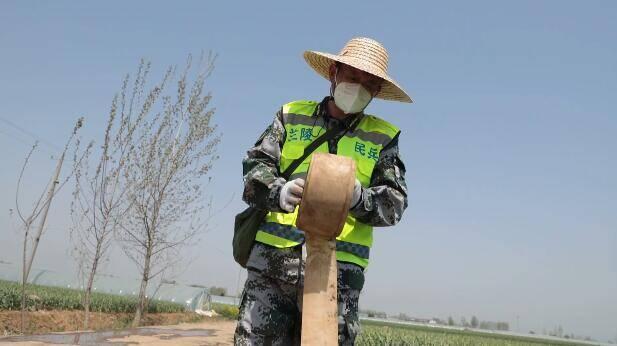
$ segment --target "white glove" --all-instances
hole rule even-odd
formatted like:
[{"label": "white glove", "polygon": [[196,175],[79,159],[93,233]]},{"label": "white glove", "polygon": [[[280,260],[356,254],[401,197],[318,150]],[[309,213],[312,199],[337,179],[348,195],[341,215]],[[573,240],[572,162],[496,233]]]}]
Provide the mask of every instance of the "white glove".
[{"label": "white glove", "polygon": [[286,182],[281,189],[279,204],[282,209],[288,212],[293,212],[295,208],[300,202],[302,195],[305,182],[304,179],[299,178]]},{"label": "white glove", "polygon": [[362,186],[358,179],[356,179],[355,182],[350,208],[351,209],[355,207],[360,201],[362,198]]}]

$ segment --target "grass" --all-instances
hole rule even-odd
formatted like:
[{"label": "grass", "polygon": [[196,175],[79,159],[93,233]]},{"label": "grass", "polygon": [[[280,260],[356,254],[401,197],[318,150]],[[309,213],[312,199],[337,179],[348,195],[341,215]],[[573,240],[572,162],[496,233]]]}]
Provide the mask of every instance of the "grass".
[{"label": "grass", "polygon": [[395,324],[384,322],[366,321],[362,321],[362,331],[357,340],[357,345],[364,345],[368,346],[377,345],[472,345],[506,345],[510,346],[527,345],[578,345],[573,341],[561,341],[547,340],[531,337],[524,337],[505,335],[501,335],[463,330],[454,330],[445,328]]},{"label": "grass", "polygon": [[[83,310],[82,299],[84,293],[80,290],[65,288],[35,285],[28,284],[26,291],[26,306],[29,311],[44,310]],[[95,312],[118,313],[129,313],[135,311],[137,304],[137,296],[123,296],[111,294],[93,292],[91,298],[91,311]],[[20,310],[21,306],[21,287],[18,283],[0,280],[0,310]],[[185,311],[185,307],[181,304],[163,301],[151,301],[148,307],[148,313],[162,313],[181,312]]]},{"label": "grass", "polygon": [[[368,321],[362,321],[362,331],[357,340],[357,345],[429,345],[506,345],[510,346],[527,345],[576,345],[576,341],[563,341],[545,340],[540,338],[490,334],[476,331],[457,330],[435,327],[395,324],[386,322]],[[83,291],[74,289],[34,285],[27,285],[27,307],[29,311],[44,310],[82,310]],[[91,300],[91,311],[107,313],[134,313],[137,302],[137,296],[124,296],[102,293],[93,293]],[[18,283],[0,280],[0,310],[20,311],[21,297],[21,289]],[[148,309],[148,313],[165,313],[182,312],[186,309],[182,304],[160,301],[152,301]],[[238,306],[214,303],[211,308],[224,318],[234,320],[238,318]],[[116,326],[121,328],[130,322],[130,315],[116,321]]]},{"label": "grass", "polygon": [[217,303],[213,303],[212,305],[212,309],[218,314],[227,319],[236,320],[238,316],[239,311],[239,307],[234,305],[230,305]]}]

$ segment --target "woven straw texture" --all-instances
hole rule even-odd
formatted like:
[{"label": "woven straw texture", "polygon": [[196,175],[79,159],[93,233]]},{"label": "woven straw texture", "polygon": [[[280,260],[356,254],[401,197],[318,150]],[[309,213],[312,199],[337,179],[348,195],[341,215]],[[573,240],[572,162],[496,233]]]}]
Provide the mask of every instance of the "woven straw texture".
[{"label": "woven straw texture", "polygon": [[388,60],[388,54],[385,48],[378,42],[369,38],[360,37],[351,39],[345,46],[338,55],[316,51],[304,51],[304,57],[307,63],[320,75],[329,80],[329,68],[332,63],[336,61],[346,64],[381,78],[384,80],[381,90],[375,97],[386,100],[390,100],[409,103],[413,102],[409,95],[387,74]]}]

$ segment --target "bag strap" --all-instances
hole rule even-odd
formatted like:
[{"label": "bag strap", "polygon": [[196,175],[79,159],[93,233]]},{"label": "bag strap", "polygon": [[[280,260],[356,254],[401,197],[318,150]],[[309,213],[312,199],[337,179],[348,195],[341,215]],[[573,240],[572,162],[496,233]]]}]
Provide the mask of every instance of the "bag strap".
[{"label": "bag strap", "polygon": [[362,118],[364,114],[360,114],[348,128],[342,131],[338,131],[338,129],[331,129],[327,131],[321,136],[319,137],[306,147],[302,156],[292,162],[288,168],[283,172],[281,176],[287,180],[288,180],[291,174],[312,152],[323,143],[333,138],[337,135],[343,135],[347,132],[353,132]]}]

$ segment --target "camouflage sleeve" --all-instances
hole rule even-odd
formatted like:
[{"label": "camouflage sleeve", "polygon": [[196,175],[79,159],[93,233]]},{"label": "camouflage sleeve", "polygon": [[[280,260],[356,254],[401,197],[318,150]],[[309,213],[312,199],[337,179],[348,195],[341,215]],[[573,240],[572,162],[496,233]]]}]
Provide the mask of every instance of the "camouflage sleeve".
[{"label": "camouflage sleeve", "polygon": [[407,197],[407,188],[404,177],[405,173],[405,167],[399,155],[398,142],[398,135],[382,150],[373,172],[370,185],[368,188],[363,189],[362,196],[362,202],[349,211],[355,218],[364,223],[374,226],[390,226],[399,222],[408,204]]},{"label": "camouflage sleeve", "polygon": [[279,203],[280,191],[286,180],[279,176],[278,167],[281,153],[281,149],[285,139],[285,129],[282,122],[282,115],[280,110],[272,122],[259,138],[253,147],[248,150],[246,155],[242,162],[243,168],[243,179],[244,183],[243,200],[251,206],[278,212],[285,212],[280,209]]}]

